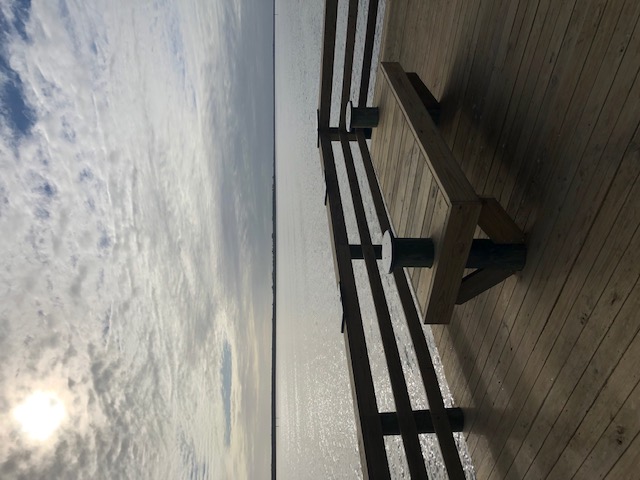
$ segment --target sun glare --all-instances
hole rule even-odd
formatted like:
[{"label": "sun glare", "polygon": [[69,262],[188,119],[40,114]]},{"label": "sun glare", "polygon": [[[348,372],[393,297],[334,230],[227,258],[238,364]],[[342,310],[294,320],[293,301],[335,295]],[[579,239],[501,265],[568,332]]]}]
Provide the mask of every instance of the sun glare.
[{"label": "sun glare", "polygon": [[21,427],[24,433],[33,440],[43,441],[49,438],[61,424],[65,416],[65,408],[62,402],[55,393],[46,391],[35,391],[13,410],[13,415]]}]

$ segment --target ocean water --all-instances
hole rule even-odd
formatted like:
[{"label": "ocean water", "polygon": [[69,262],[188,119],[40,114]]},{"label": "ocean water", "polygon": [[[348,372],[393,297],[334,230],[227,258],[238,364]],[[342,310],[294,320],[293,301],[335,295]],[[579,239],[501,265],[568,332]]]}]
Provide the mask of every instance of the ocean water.
[{"label": "ocean water", "polygon": [[[358,478],[362,477],[357,446],[354,414],[343,337],[340,332],[342,314],[335,279],[324,199],[324,186],[316,140],[316,116],[324,4],[301,0],[276,2],[276,128],[278,229],[277,270],[277,416],[276,421],[277,477],[285,479]],[[395,410],[364,265],[355,263],[361,304],[379,411]],[[428,408],[418,368],[397,295],[388,275],[383,275],[383,282],[388,295],[395,333],[402,354],[404,371],[414,409]],[[447,478],[435,436],[421,435],[421,444],[431,478]],[[359,243],[349,194],[340,148],[334,148],[342,190],[350,242]],[[409,474],[400,440],[387,436],[386,446],[393,478],[408,478]],[[339,11],[336,65],[341,65],[344,49],[347,2],[341,2]],[[361,180],[361,188],[374,243],[380,243],[381,238],[369,192]],[[334,101],[331,124],[336,126],[342,72],[334,73]],[[468,479],[474,477],[462,436],[455,435],[461,449]],[[358,28],[355,65],[361,63],[364,28]],[[379,51],[384,7],[382,2],[378,18],[375,53]],[[443,373],[430,331],[425,328],[438,372]],[[358,25],[364,25],[367,2],[360,2]],[[358,154],[355,163],[361,179],[365,178]],[[359,78],[353,78],[352,98],[356,98]],[[450,407],[452,400],[444,384],[445,402]]]}]

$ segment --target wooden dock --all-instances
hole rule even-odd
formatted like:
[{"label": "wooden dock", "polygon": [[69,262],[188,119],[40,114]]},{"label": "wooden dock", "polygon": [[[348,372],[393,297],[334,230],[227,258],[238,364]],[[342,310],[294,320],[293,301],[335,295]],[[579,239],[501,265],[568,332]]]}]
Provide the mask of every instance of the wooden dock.
[{"label": "wooden dock", "polygon": [[[466,437],[478,478],[559,478],[637,478],[640,461],[640,230],[640,75],[640,3],[636,0],[492,0],[482,1],[388,0],[380,61],[398,61],[406,71],[416,72],[440,103],[440,131],[476,193],[495,197],[527,235],[528,255],[526,269],[455,309],[450,324],[432,327],[456,405],[464,409]],[[374,105],[380,108],[380,124],[373,132],[371,154],[395,232],[406,237],[428,237],[442,207],[441,193],[381,72],[377,76]],[[424,309],[432,271],[417,268],[410,273],[414,289]]]}]

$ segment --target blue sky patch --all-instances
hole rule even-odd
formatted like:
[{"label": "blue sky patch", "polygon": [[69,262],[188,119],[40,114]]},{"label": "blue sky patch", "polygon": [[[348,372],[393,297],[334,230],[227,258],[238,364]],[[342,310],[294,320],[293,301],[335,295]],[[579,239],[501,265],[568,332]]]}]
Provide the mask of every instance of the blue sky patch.
[{"label": "blue sky patch", "polygon": [[12,7],[12,12],[14,16],[13,21],[13,26],[23,40],[28,41],[29,39],[26,29],[26,25],[28,21],[30,16],[31,6],[31,0],[14,0]]},{"label": "blue sky patch", "polygon": [[221,386],[225,419],[225,444],[230,445],[231,400],[232,373],[232,359],[231,348],[228,342],[225,341],[222,349],[221,368],[222,385]]},{"label": "blue sky patch", "polygon": [[27,41],[26,23],[29,19],[31,4],[31,0],[18,0],[11,6],[14,17],[11,23],[0,11],[0,73],[5,79],[0,85],[0,116],[4,118],[6,122],[16,137],[28,135],[35,122],[36,116],[32,107],[27,103],[24,93],[23,83],[18,73],[12,69],[4,46],[10,41],[10,37],[17,32],[23,40]]},{"label": "blue sky patch", "polygon": [[0,115],[4,117],[10,127],[16,136],[25,136],[29,134],[35,122],[36,116],[34,110],[27,103],[24,94],[23,85],[22,81],[15,71],[10,68],[0,53],[0,70],[9,78],[4,85],[0,86]]},{"label": "blue sky patch", "polygon": [[36,191],[42,195],[48,198],[53,198],[56,194],[57,190],[52,184],[47,181],[44,181],[44,182],[36,187]]}]

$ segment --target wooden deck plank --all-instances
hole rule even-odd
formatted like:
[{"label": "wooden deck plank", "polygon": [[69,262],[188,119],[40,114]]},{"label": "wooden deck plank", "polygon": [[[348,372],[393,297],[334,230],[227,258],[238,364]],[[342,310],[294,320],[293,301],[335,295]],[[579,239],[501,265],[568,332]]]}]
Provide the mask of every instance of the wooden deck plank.
[{"label": "wooden deck plank", "polygon": [[640,463],[640,434],[637,435],[626,449],[620,458],[604,478],[608,480],[615,480],[631,478],[637,474],[638,466]]},{"label": "wooden deck plank", "polygon": [[[600,295],[600,300],[592,312],[582,313],[588,306],[583,303],[576,312],[578,325],[589,324],[591,328],[579,329],[579,338],[572,340],[568,332],[562,331],[559,338],[569,343],[562,351],[562,357],[552,356],[545,364],[534,388],[540,386],[543,394],[549,392],[542,400],[530,401],[526,404],[528,411],[541,404],[542,408],[532,422],[532,427],[525,439],[527,447],[533,451],[528,453],[521,450],[515,458],[513,468],[522,468],[528,462],[516,463],[525,455],[535,454],[541,438],[565,437],[545,445],[561,445],[567,443],[573,431],[570,426],[582,418],[583,413],[577,405],[570,409],[566,399],[579,397],[577,403],[590,402],[590,395],[599,394],[599,389],[593,385],[587,385],[587,393],[578,381],[583,382],[584,376],[593,366],[593,359],[589,356],[611,327],[613,320],[633,285],[628,285],[630,273],[629,267],[633,268],[633,262],[639,261],[635,252],[628,251],[621,260],[616,273],[606,285],[606,289]],[[550,452],[545,448],[538,452],[535,473],[544,475],[552,466],[560,452]],[[597,378],[592,381],[606,381],[608,366],[596,373]],[[607,357],[602,359],[601,363],[615,364],[615,359],[608,350]],[[549,382],[548,375],[556,370],[553,385],[551,389],[543,384]],[[630,249],[637,248],[638,234]],[[586,298],[594,298],[592,293],[588,291],[584,293]],[[633,328],[618,318],[615,322]],[[570,420],[565,420],[566,414],[570,414]],[[560,363],[562,370],[557,365],[564,360],[565,364]],[[633,335],[633,329],[626,333]],[[561,425],[562,431],[557,430]],[[597,299],[598,290],[595,294]],[[533,395],[538,396],[536,391]]]},{"label": "wooden deck plank", "polygon": [[497,57],[500,53],[499,44],[504,29],[510,30],[508,22],[513,21],[513,15],[517,10],[518,2],[510,2],[501,0],[490,3],[489,17],[494,20],[485,24],[486,30],[482,36],[477,48],[473,66],[470,72],[471,81],[465,94],[465,101],[463,108],[470,111],[471,115],[462,116],[457,130],[452,150],[455,157],[460,159],[463,170],[470,179],[474,167],[470,163],[468,151],[475,138],[473,134],[475,124],[479,122],[483,114],[484,97],[481,93],[485,91],[490,77],[487,73],[491,71]]},{"label": "wooden deck plank", "polygon": [[[608,0],[591,0],[591,2],[580,2],[576,4],[553,70],[540,109],[540,113],[525,147],[529,160],[519,172],[515,182],[520,188],[515,189],[510,198],[510,204],[520,206],[516,221],[525,222],[530,213],[531,209],[522,208],[522,199],[533,199],[540,183],[545,183],[557,166],[543,160],[547,152],[554,152],[559,140],[569,133],[563,126],[571,126],[571,120],[565,122],[572,103],[578,108],[572,109],[579,115],[581,105],[591,89],[604,53],[596,47],[603,45],[610,36],[619,17],[619,4],[615,3],[606,8]],[[534,202],[528,201],[528,205],[533,206]],[[588,56],[593,62],[586,61]],[[596,48],[591,49],[595,41]]]},{"label": "wooden deck plank", "polygon": [[[477,392],[486,390],[488,380],[483,377],[492,352],[495,348],[497,338],[507,334],[505,324],[494,320],[503,318],[508,305],[512,298],[517,284],[516,277],[510,277],[499,287],[489,292],[489,297],[485,305],[481,306],[480,315],[475,312],[474,321],[479,323],[476,335],[472,338],[462,339],[456,347],[460,348],[466,346],[475,352],[475,356],[469,356],[469,361],[464,363],[461,372],[460,382],[464,382],[463,394],[458,398],[458,402],[462,405],[470,408],[470,413],[467,418],[469,432],[473,432],[472,426],[476,425],[476,421],[484,412],[479,411],[481,398],[477,398],[473,395]],[[473,435],[467,435],[468,441],[471,446],[473,440],[478,441]]]},{"label": "wooden deck plank", "polygon": [[583,20],[582,16],[575,14],[577,8],[578,14],[584,10],[576,1],[567,2],[553,2],[549,11],[550,16],[556,16],[556,22],[549,22],[550,31],[543,31],[541,36],[543,49],[536,52],[538,56],[534,60],[539,60],[538,70],[527,83],[530,87],[530,97],[523,107],[524,121],[521,128],[514,131],[510,139],[513,146],[511,151],[517,171],[507,178],[499,199],[510,210],[518,205],[512,198],[514,190],[519,193],[522,182],[528,178],[536,163],[532,165],[525,161],[532,137],[537,140],[538,136],[534,137],[540,116],[545,116],[547,112],[541,106],[555,99],[558,85],[553,74],[557,70],[561,73],[569,70],[567,65],[559,63],[559,56],[565,52],[562,47],[566,45],[570,50],[575,43],[575,30],[579,30]]},{"label": "wooden deck plank", "polygon": [[381,151],[383,142],[381,139],[389,126],[390,122],[386,115],[383,114],[384,107],[383,107],[385,98],[389,90],[381,88],[379,81],[374,84],[374,91],[373,106],[378,106],[380,113],[378,126],[372,130],[371,149],[372,162],[378,169],[379,162],[383,161],[384,156]]},{"label": "wooden deck plank", "polygon": [[404,237],[408,236],[408,229],[407,225],[409,216],[409,212],[416,202],[412,194],[414,190],[416,176],[417,174],[418,164],[423,164],[420,158],[419,151],[414,141],[412,143],[412,147],[407,160],[407,174],[403,184],[404,189],[396,194],[398,195],[402,195],[404,200],[399,217],[399,233]]},{"label": "wooden deck plank", "polygon": [[405,204],[405,201],[409,201],[407,193],[407,188],[409,181],[409,176],[412,165],[412,156],[415,145],[415,143],[409,130],[405,127],[403,130],[403,134],[396,166],[397,182],[392,190],[391,195],[394,200],[392,204],[392,217],[395,223],[398,227],[398,233],[403,232],[403,228],[401,219]]},{"label": "wooden deck plank", "polygon": [[[636,153],[638,140],[633,138],[640,120],[639,70],[640,66],[640,4],[632,0],[543,1],[404,2],[404,25],[392,34],[404,69],[416,72],[442,103],[440,130],[453,153],[452,161],[465,165],[468,179],[477,192],[495,196],[527,234],[529,251],[526,269],[464,305],[455,307],[450,325],[432,327],[455,403],[466,409],[466,435],[479,478],[566,476],[592,471],[600,476],[628,470],[640,447],[637,434],[631,427],[621,449],[612,443],[610,416],[618,415],[634,383],[630,360],[638,347],[630,338],[614,337],[624,341],[619,351],[607,335],[620,322],[630,333],[637,332],[639,319],[624,313],[615,317],[615,309],[634,298],[627,283],[640,268],[640,258],[631,255],[637,196]],[[418,164],[412,183],[413,167],[402,172],[402,180],[395,192],[384,191],[389,205],[395,195],[411,196],[398,204],[397,229],[427,236],[437,235],[445,210],[439,189],[431,185]],[[410,277],[423,312],[433,271],[415,268]],[[611,455],[600,471],[582,466],[593,461]],[[609,307],[605,296],[615,291],[621,296]],[[604,365],[604,358],[619,358],[615,365]],[[569,404],[576,418],[564,410]],[[621,385],[626,375],[632,383]]]},{"label": "wooden deck plank", "polygon": [[373,104],[379,108],[379,124],[372,132],[371,151],[372,161],[375,167],[379,172],[383,172],[382,165],[386,159],[385,152],[386,146],[389,140],[389,135],[392,127],[391,116],[387,115],[385,111],[386,107],[386,99],[388,95],[388,89],[382,88],[380,82],[376,82],[374,89],[374,99]]},{"label": "wooden deck plank", "polygon": [[519,70],[512,96],[514,100],[510,103],[505,118],[505,127],[502,131],[499,142],[500,147],[496,152],[497,156],[494,160],[500,167],[496,181],[491,189],[487,189],[486,193],[490,192],[504,205],[508,206],[513,182],[523,164],[524,156],[518,147],[521,136],[532,128],[531,124],[536,118],[535,109],[541,102],[550,78],[551,69],[558,50],[557,43],[561,41],[573,7],[573,3],[566,2],[542,1],[537,11],[530,39],[525,50],[522,68]]},{"label": "wooden deck plank", "polygon": [[[415,153],[416,173],[414,179],[413,190],[411,194],[411,199],[405,225],[404,234],[406,237],[415,238],[420,235],[421,223],[420,218],[426,207],[426,199],[420,193],[424,171],[428,169],[420,157],[419,151],[416,148]],[[406,268],[409,278],[413,278],[415,268]]]},{"label": "wooden deck plank", "polygon": [[[452,394],[458,402],[462,399],[468,386],[465,379],[470,377],[469,368],[473,366],[478,352],[474,345],[481,341],[486,331],[486,325],[480,321],[483,310],[490,304],[496,289],[495,288],[475,298],[463,306],[457,306],[458,318],[453,326],[457,329],[452,334],[453,339],[451,345],[447,346],[447,350],[443,359],[447,357],[446,363],[452,365],[449,380]],[[467,419],[473,422],[473,416]]]},{"label": "wooden deck plank", "polygon": [[[637,367],[640,356],[640,339],[637,334],[619,364],[607,380],[601,392],[582,420],[551,470],[548,477],[560,479],[572,478],[584,464],[587,457],[593,458],[593,451],[598,448],[597,443],[611,423],[611,419],[615,417],[626,398],[633,394],[632,391],[640,380],[640,371]],[[638,432],[631,431],[626,418],[616,424],[626,439],[632,438]],[[609,456],[612,456],[608,449],[601,449],[600,454],[605,453]]]},{"label": "wooden deck plank", "polygon": [[[624,163],[594,224],[577,260],[576,265],[592,266],[589,268],[576,268],[570,274],[530,357],[509,401],[516,408],[526,402],[527,407],[513,423],[523,428],[533,422],[532,417],[537,412],[544,394],[550,389],[549,381],[557,377],[559,369],[570,355],[572,346],[586,323],[591,323],[589,316],[592,303],[612,281],[612,273],[633,235],[640,220],[640,216],[636,213],[640,204],[637,200],[640,188],[635,188],[631,193],[631,187],[636,186],[640,168],[634,154],[630,154]],[[523,434],[517,429],[512,431],[513,438]],[[623,281],[628,278],[629,272],[622,269]],[[550,407],[544,411],[547,416],[551,416]],[[529,398],[534,392],[537,398]],[[578,319],[572,323],[567,319]],[[530,385],[523,389],[519,385]]]},{"label": "wooden deck plank", "polygon": [[383,190],[392,189],[395,178],[396,166],[394,162],[397,160],[397,156],[394,156],[394,152],[399,143],[404,125],[400,123],[401,113],[392,100],[392,94],[387,96],[385,107],[385,115],[392,119],[390,124],[394,126],[394,130],[390,128],[388,144],[383,154],[385,163],[383,169],[381,179]]},{"label": "wooden deck plank", "polygon": [[[422,174],[420,187],[418,193],[418,198],[416,206],[416,214],[413,220],[410,230],[413,236],[426,238],[430,236],[433,214],[436,204],[436,200],[439,194],[439,189],[428,166],[421,153],[418,160],[422,165]],[[418,288],[420,277],[424,271],[430,275],[430,271],[416,267],[412,273],[412,277],[414,284]]]},{"label": "wooden deck plank", "polygon": [[403,150],[406,148],[407,142],[405,141],[410,134],[405,124],[398,120],[396,124],[397,131],[392,142],[392,147],[389,152],[388,163],[388,186],[389,196],[391,199],[390,206],[392,222],[398,226],[398,218],[396,215],[397,210],[401,208],[403,200],[397,197],[396,192],[397,192],[402,178],[403,167],[407,165]]},{"label": "wooden deck plank", "polygon": [[406,25],[406,17],[409,0],[395,0],[392,7],[386,9],[385,18],[383,25],[382,40],[380,54],[380,58],[389,61],[398,61],[403,45],[403,37],[396,33]]},{"label": "wooden deck plank", "polygon": [[394,118],[394,108],[389,102],[389,94],[388,90],[384,89],[384,93],[381,97],[381,101],[379,105],[379,112],[380,122],[383,126],[380,138],[381,138],[378,156],[374,161],[376,166],[380,171],[379,178],[380,184],[384,185],[386,178],[387,163],[389,158],[388,153],[392,139],[392,135],[394,131],[395,127],[393,122]]},{"label": "wooden deck plank", "polygon": [[489,99],[486,104],[493,106],[484,121],[486,134],[480,139],[486,138],[487,146],[480,154],[480,161],[490,167],[483,185],[477,185],[484,194],[499,196],[501,189],[494,190],[499,172],[507,171],[513,160],[508,156],[504,157],[509,133],[514,126],[515,115],[525,88],[525,83],[529,76],[530,63],[534,57],[549,6],[549,0],[544,0],[536,2],[523,2],[526,6],[522,20],[518,23],[519,19],[515,20],[514,30],[508,43],[513,46],[511,50],[507,50],[507,55],[505,59],[499,58],[499,63],[503,68],[497,69],[489,85]]},{"label": "wooden deck plank", "polygon": [[[603,478],[625,451],[640,430],[640,417],[637,413],[640,406],[640,384],[636,384],[636,388],[628,397],[625,403],[600,438],[598,443],[576,475],[580,478]],[[637,361],[638,357],[633,360]]]},{"label": "wooden deck plank", "polygon": [[[599,441],[575,476],[579,478],[604,478],[617,461],[625,452],[635,438],[640,432],[640,417],[638,413],[640,406],[640,384],[636,383],[635,388],[628,396],[623,406],[600,437]],[[637,472],[637,464],[636,470],[628,476],[619,478],[632,478]],[[636,356],[633,360],[635,365],[640,357]]]},{"label": "wooden deck plank", "polygon": [[[632,101],[627,103],[627,108],[623,109],[622,121],[618,123],[618,129],[611,129],[612,133],[603,156],[597,149],[583,158],[583,174],[587,181],[576,181],[568,196],[564,198],[562,214],[556,222],[547,227],[550,234],[554,225],[570,225],[566,241],[551,248],[553,244],[546,246],[546,260],[538,268],[531,292],[525,297],[524,304],[517,304],[513,307],[523,311],[525,320],[516,322],[509,338],[515,351],[528,358],[534,341],[538,337],[541,326],[545,324],[548,308],[557,302],[557,294],[551,297],[550,302],[540,302],[538,298],[546,298],[553,292],[559,292],[568,270],[572,267],[574,249],[567,244],[573,242],[576,246],[580,246],[585,232],[591,226],[594,211],[584,209],[578,217],[572,210],[580,205],[596,205],[602,202],[619,164],[619,157],[630,140],[632,124],[637,125],[638,119]],[[522,364],[510,364],[514,352],[503,350],[498,363],[507,367],[497,373],[508,385],[516,385]],[[562,256],[569,255],[566,261],[558,262],[558,255]],[[498,402],[503,410],[506,399],[500,398]],[[599,136],[593,136],[591,141],[597,144]],[[599,134],[607,135],[607,131],[600,129]],[[601,169],[597,165],[605,165],[606,169]],[[488,395],[487,399],[492,398],[492,392]],[[496,377],[496,369],[492,375]]]},{"label": "wooden deck plank", "polygon": [[[587,125],[595,125],[598,109],[602,106],[611,87],[611,83],[637,20],[637,2],[627,3],[621,18],[622,1],[608,5],[593,41],[579,79],[571,99],[571,103],[562,121],[550,122],[554,130],[545,136],[550,139],[539,144],[548,152],[553,156],[570,155],[578,148],[591,133]],[[518,216],[525,217],[529,212],[523,209]],[[557,168],[549,174],[555,175]],[[544,180],[529,183],[533,185]],[[532,192],[526,191],[525,196]],[[582,135],[576,136],[576,131]],[[573,178],[570,174],[567,179]]]},{"label": "wooden deck plank", "polygon": [[455,1],[436,3],[436,10],[434,15],[433,8],[429,8],[427,1],[422,3],[424,14],[428,18],[431,25],[430,30],[432,39],[429,43],[429,47],[423,60],[424,68],[429,74],[429,89],[439,95],[441,88],[441,79],[439,73],[444,62],[443,57],[447,52],[447,44],[450,38],[450,24],[454,21],[451,11],[458,6]]},{"label": "wooden deck plank", "polygon": [[[549,10],[544,9],[549,5],[542,4],[542,8],[538,10],[539,28],[533,28],[535,34],[531,43],[531,55],[525,64],[526,68],[519,71],[519,78],[524,80],[522,93],[519,95],[520,101],[515,103],[511,109],[516,114],[522,115],[526,120],[528,108],[535,99],[536,92],[544,92],[550,71],[546,69],[547,73],[540,85],[538,85],[539,74],[531,73],[537,70],[545,71],[540,67],[546,62],[542,62],[549,53],[549,45],[553,45],[553,35],[555,31],[556,43],[561,39],[567,24],[572,5],[566,5],[563,11],[565,15],[559,19],[560,26],[556,28],[559,8],[563,6],[559,2],[552,4]],[[496,324],[487,330],[490,334],[484,338],[490,342],[489,347],[480,349],[480,361],[488,361],[489,370],[493,371],[495,351],[500,352],[510,330],[510,325],[502,323],[506,312],[504,308],[499,308],[491,321]],[[511,299],[512,293],[517,295],[512,299],[517,302],[521,301],[527,291],[520,288],[517,292],[505,291],[506,298]],[[521,129],[515,129],[508,138],[518,139]],[[481,369],[479,373],[485,369],[487,365],[482,365]],[[551,22],[544,22],[548,18],[553,18]],[[520,162],[512,162],[519,168]],[[507,315],[506,320],[512,319],[511,315]],[[483,398],[482,389],[480,389],[481,395],[479,401]],[[507,125],[511,126],[515,123],[511,121]],[[477,383],[473,388],[477,389]]]},{"label": "wooden deck plank", "polygon": [[384,150],[382,153],[382,161],[385,162],[383,180],[386,179],[386,172],[390,158],[389,153],[389,148],[390,148],[395,134],[397,134],[397,127],[396,122],[399,117],[399,113],[392,96],[388,89],[385,89],[384,102],[380,104],[379,111],[380,119],[385,119],[389,125],[388,129],[385,133],[385,139]]},{"label": "wooden deck plank", "polygon": [[[546,0],[535,2],[529,2],[520,30],[510,42],[515,44],[518,49],[506,66],[504,72],[506,76],[504,89],[494,88],[498,97],[497,101],[492,102],[495,112],[501,117],[486,119],[490,137],[494,129],[497,142],[492,150],[491,147],[483,154],[490,158],[491,167],[483,190],[485,194],[495,195],[499,200],[505,176],[512,171],[517,172],[521,160],[513,157],[513,144],[519,132],[526,117],[523,113],[530,99],[535,85],[536,73],[542,63],[549,39],[548,31],[552,26],[547,22],[551,2]],[[552,9],[551,15],[558,13]],[[490,84],[490,90],[496,84]],[[503,179],[502,184],[498,180]]]},{"label": "wooden deck plank", "polygon": [[[432,191],[434,194],[432,203],[433,205],[429,224],[423,224],[424,238],[435,238],[441,236],[441,231],[445,222],[448,209],[446,201],[443,194],[437,186],[437,182],[433,178],[432,183]],[[430,290],[433,276],[433,268],[422,268],[416,269],[419,273],[418,281],[416,287],[417,295],[421,302],[422,311],[424,320],[426,309],[428,294]]]},{"label": "wooden deck plank", "polygon": [[[562,225],[571,218],[572,214],[570,211],[566,211],[565,218],[566,216],[567,220],[560,220],[555,224]],[[597,166],[593,166],[588,168],[585,166],[588,164],[583,164],[584,169],[583,172],[587,172],[588,171],[595,172],[590,175],[594,175],[597,170]],[[577,199],[570,204],[574,205],[577,205],[584,201],[584,197],[577,197]],[[616,111],[617,109],[621,107],[622,101],[618,104],[614,101],[612,108],[612,111]],[[600,182],[601,178],[602,177],[592,177],[595,179],[592,181],[596,182],[595,186],[596,185]],[[550,254],[549,258],[546,262],[554,262],[553,254]],[[608,135],[606,131],[606,129],[603,133],[602,137],[599,137],[605,139]],[[567,202],[566,198],[564,199],[560,198],[562,199],[558,199],[557,201],[565,203]],[[583,192],[585,190],[589,190],[589,187],[585,186],[589,184],[584,184],[586,185],[582,188]],[[527,320],[527,322],[523,322],[529,326],[530,322],[531,321]],[[515,336],[516,339],[520,338],[514,334],[513,333],[512,338]],[[562,189],[559,189],[558,192],[562,192]],[[541,313],[540,311],[539,315],[543,315],[542,311]],[[528,311],[527,307],[524,312]],[[549,245],[546,247],[548,248],[551,246]],[[630,109],[628,113],[631,113]],[[585,157],[589,159],[589,156]],[[535,335],[533,338],[536,339]],[[593,152],[597,154],[598,156],[597,152]],[[594,158],[598,158],[596,157],[591,157]],[[546,287],[549,288],[553,288],[551,287]],[[595,141],[598,142],[598,140]],[[575,191],[578,192],[578,190]],[[545,269],[542,270],[545,271]],[[623,142],[624,144],[624,139]],[[549,232],[551,231],[550,229]]]},{"label": "wooden deck plank", "polygon": [[419,223],[414,220],[417,214],[416,212],[419,206],[419,200],[418,193],[420,189],[424,164],[420,157],[420,151],[415,147],[412,153],[413,170],[409,177],[409,187],[411,191],[406,193],[410,196],[407,203],[408,207],[403,213],[401,221],[401,228],[405,237],[414,237],[420,233],[416,231],[415,225]]},{"label": "wooden deck plank", "polygon": [[[512,22],[507,23],[506,27],[511,26],[508,36],[501,41],[502,50],[498,52],[488,85],[487,92],[481,100],[479,127],[472,132],[474,136],[470,143],[470,149],[464,154],[470,157],[468,161],[472,170],[470,178],[477,191],[488,194],[492,194],[488,185],[492,186],[493,182],[489,180],[494,162],[495,150],[503,128],[505,128],[505,113],[513,100],[513,94],[516,83],[516,76],[524,63],[524,52],[530,41],[536,12],[538,6],[537,2],[522,1],[511,5],[511,11],[517,5]],[[508,35],[505,27],[503,35]]]},{"label": "wooden deck plank", "polygon": [[424,18],[425,4],[416,3],[415,0],[409,2],[408,9],[413,13],[407,17],[403,28],[404,33],[402,36],[402,47],[398,56],[393,60],[382,57],[382,61],[398,61],[404,65],[410,58],[414,58],[420,51],[421,45],[412,40],[419,34],[418,29],[420,28],[431,27],[430,22],[433,22],[433,19]]},{"label": "wooden deck plank", "polygon": [[[604,177],[600,176],[593,176],[597,170],[597,161],[604,162],[600,157],[601,153],[600,142],[606,142],[613,128],[611,121],[611,116],[618,117],[620,109],[625,104],[626,94],[623,92],[629,87],[623,86],[631,81],[625,76],[620,77],[622,96],[614,95],[609,96],[609,101],[605,106],[604,110],[607,114],[599,116],[597,125],[602,126],[594,129],[594,134],[589,140],[592,150],[587,149],[583,155],[582,166],[582,176],[592,177],[594,182],[600,183]],[[618,138],[607,147],[610,152],[622,152],[629,140],[630,128],[635,128],[633,117],[636,116],[632,102],[627,102],[626,115],[622,123],[625,127],[624,132],[619,130],[618,134],[623,134],[623,136]],[[560,195],[563,189],[559,189],[557,192],[551,191],[552,197],[547,201],[550,203],[562,202],[563,206],[567,204],[568,200]],[[584,195],[588,189],[589,183],[577,183],[573,190],[575,195]],[[540,232],[543,237],[549,236],[557,222],[546,222],[540,225],[546,229]],[[579,196],[569,204],[577,207],[585,201]],[[547,262],[555,262],[553,255],[553,251],[549,252]],[[537,277],[539,282],[545,282],[545,275]],[[565,207],[565,214],[571,218],[572,214]],[[615,171],[615,165],[610,171],[609,176],[613,175]],[[520,337],[516,336],[516,345],[519,344]],[[571,166],[575,169],[579,163]],[[520,307],[517,303],[514,307]],[[550,245],[546,245],[547,250]],[[524,312],[529,312],[526,308]],[[588,162],[583,159],[589,159]],[[534,242],[534,248],[537,248]],[[583,228],[587,228],[586,224]]]},{"label": "wooden deck plank", "polygon": [[423,105],[402,68],[396,63],[382,63],[382,71],[385,78],[388,82],[402,112],[424,156],[428,163],[441,190],[446,197],[448,203],[478,203],[477,196],[468,181],[453,164],[452,154]]},{"label": "wooden deck plank", "polygon": [[[450,75],[450,65],[456,43],[456,39],[454,34],[461,15],[465,4],[464,0],[456,0],[446,3],[447,8],[441,21],[442,29],[439,33],[438,38],[443,38],[438,50],[439,55],[432,64],[429,64],[429,74],[427,78],[431,78],[430,85],[431,90],[440,98],[446,82]],[[434,16],[434,23],[439,18]]]},{"label": "wooden deck plank", "polygon": [[[474,52],[474,45],[473,40],[479,16],[479,9],[482,2],[466,2],[462,1],[455,28],[450,33],[451,54],[448,63],[448,76],[443,80],[442,91],[436,92],[444,107],[442,114],[441,128],[446,141],[451,148],[455,135],[455,131],[464,95],[465,83],[467,68],[471,68],[470,60]],[[423,71],[426,80],[430,79],[428,71]]]},{"label": "wooden deck plank", "polygon": [[[409,42],[412,46],[411,50],[403,51],[399,62],[409,70],[415,72],[417,67],[422,71],[429,71],[430,67],[433,63],[433,58],[437,53],[441,46],[444,40],[439,32],[441,26],[439,21],[442,17],[442,4],[439,2],[423,2],[417,1],[412,9],[413,15],[416,21],[417,29],[428,32],[427,35],[428,40],[422,43],[413,41]],[[412,38],[417,38],[411,31],[407,31],[404,35],[406,41]],[[427,87],[433,92],[433,84]]]},{"label": "wooden deck plank", "polygon": [[399,123],[397,127],[398,131],[395,140],[393,150],[390,152],[388,169],[391,175],[389,181],[393,178],[393,182],[390,183],[388,189],[390,201],[389,206],[391,218],[395,226],[399,225],[399,216],[398,212],[401,211],[404,200],[397,194],[400,189],[401,184],[403,180],[403,175],[406,182],[406,169],[407,165],[406,156],[406,150],[411,147],[407,140],[410,135],[404,124]]},{"label": "wooden deck plank", "polygon": [[[595,395],[599,395],[601,390],[614,368],[619,367],[619,361],[638,331],[637,313],[640,306],[640,290],[636,287],[631,293],[608,330],[597,350],[591,359],[587,367],[564,407],[563,414],[559,417],[550,433],[551,441],[545,444],[545,450],[561,437],[574,430],[575,416],[579,419],[583,418],[585,413],[591,406]],[[520,478],[540,478],[548,473],[547,466],[539,462],[527,467],[526,476],[524,471],[519,472],[520,464],[517,457],[510,469]],[[575,348],[574,356],[570,359],[576,358],[575,354],[579,353],[588,358],[592,350],[590,334],[581,337]],[[639,415],[628,415],[626,419],[616,419],[615,423],[629,429],[630,433],[635,434],[640,427],[636,420]],[[569,375],[574,365],[571,359],[560,374],[557,384]],[[567,415],[574,415],[573,422],[567,422]],[[545,457],[549,460],[555,460],[555,455]],[[609,296],[605,301],[611,301]],[[542,451],[543,455],[549,452]],[[609,451],[610,455],[614,453]]]},{"label": "wooden deck plank", "polygon": [[470,7],[465,18],[467,22],[464,29],[462,43],[465,46],[464,53],[459,55],[459,58],[464,58],[458,70],[459,74],[454,77],[454,92],[450,92],[457,98],[456,106],[452,109],[453,114],[450,121],[446,123],[451,127],[444,130],[446,138],[453,151],[455,144],[455,139],[458,138],[457,132],[461,119],[465,117],[467,113],[464,108],[467,88],[471,79],[471,73],[476,57],[478,43],[486,21],[489,17],[487,11],[490,7],[492,2],[475,2],[476,8]]}]

